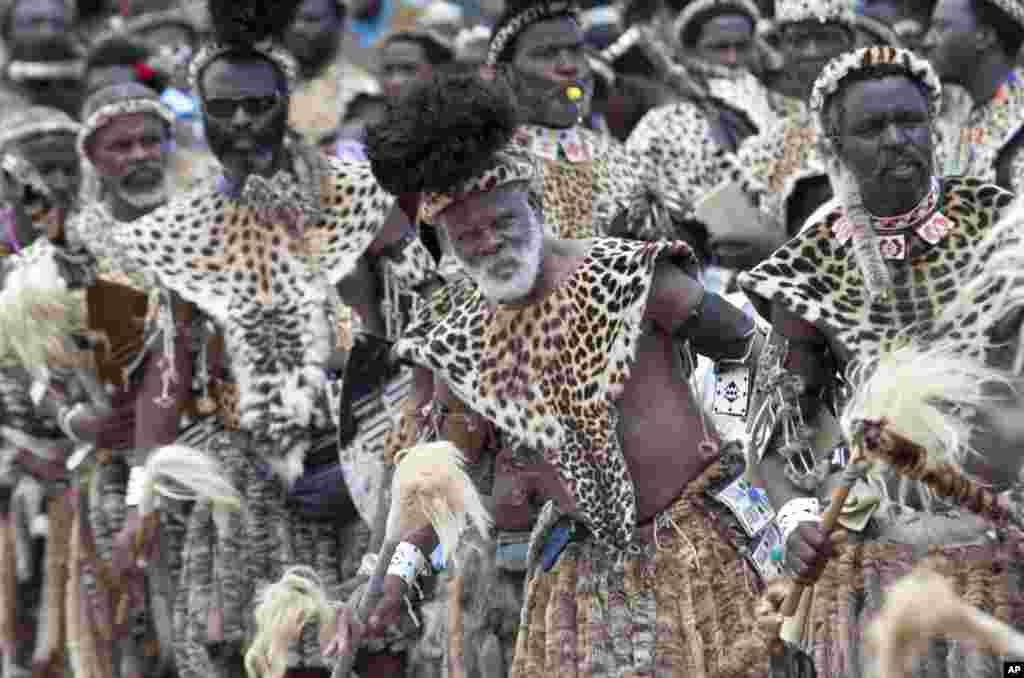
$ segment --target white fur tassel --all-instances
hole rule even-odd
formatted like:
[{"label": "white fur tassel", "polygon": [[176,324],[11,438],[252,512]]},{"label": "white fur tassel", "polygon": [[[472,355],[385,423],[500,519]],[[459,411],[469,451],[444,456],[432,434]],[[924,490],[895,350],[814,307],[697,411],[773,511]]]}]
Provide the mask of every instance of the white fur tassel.
[{"label": "white fur tassel", "polygon": [[447,440],[407,448],[397,455],[391,505],[386,530],[386,540],[398,540],[418,525],[428,521],[437,533],[445,560],[454,559],[461,535],[468,526],[473,525],[482,537],[489,535],[492,520],[476,488],[464,469],[465,459],[460,450]]},{"label": "white fur tassel", "polygon": [[926,449],[929,455],[929,466],[948,463],[960,470],[967,455],[977,453],[970,445],[971,425],[966,418],[979,411],[992,409],[1002,398],[984,393],[987,386],[999,385],[1011,390],[1010,380],[1003,373],[964,355],[960,344],[955,340],[942,340],[924,349],[912,343],[867,362],[855,365],[850,374],[850,381],[857,386],[842,417],[842,428],[849,439],[856,428],[857,422],[865,419],[884,420],[893,431]]},{"label": "white fur tassel", "polygon": [[289,645],[296,641],[307,623],[318,622],[322,625],[321,637],[333,636],[336,608],[332,606],[317,574],[311,568],[300,566],[287,569],[280,580],[259,591],[257,607],[254,613],[257,626],[257,633],[245,657],[246,670],[250,678],[280,678],[286,674]]},{"label": "white fur tassel", "polygon": [[1024,656],[1024,636],[1004,623],[969,604],[959,597],[948,581],[938,573],[923,566],[900,580],[887,592],[883,609],[868,630],[868,638],[878,657],[878,678],[905,678],[911,675],[917,658],[926,651],[931,639],[941,637],[975,643],[998,655]]},{"label": "white fur tassel", "polygon": [[[144,469],[143,487],[139,505],[139,513],[144,516],[154,511],[158,496],[184,501],[210,501],[213,505],[213,517],[220,534],[226,534],[228,514],[241,511],[243,507],[241,495],[222,473],[219,464],[205,453],[195,449],[179,445],[171,445],[156,449],[150,455]],[[180,485],[184,491],[173,488]]]}]

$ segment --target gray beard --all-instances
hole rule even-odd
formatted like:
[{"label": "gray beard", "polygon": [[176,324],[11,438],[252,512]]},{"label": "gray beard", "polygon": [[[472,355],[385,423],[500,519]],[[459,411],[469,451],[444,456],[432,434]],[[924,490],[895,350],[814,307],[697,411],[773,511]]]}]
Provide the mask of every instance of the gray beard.
[{"label": "gray beard", "polygon": [[116,193],[118,199],[131,206],[140,209],[148,209],[157,207],[167,201],[168,195],[168,191],[166,185],[162,184],[161,185],[149,191],[141,192],[131,192],[118,189]]}]

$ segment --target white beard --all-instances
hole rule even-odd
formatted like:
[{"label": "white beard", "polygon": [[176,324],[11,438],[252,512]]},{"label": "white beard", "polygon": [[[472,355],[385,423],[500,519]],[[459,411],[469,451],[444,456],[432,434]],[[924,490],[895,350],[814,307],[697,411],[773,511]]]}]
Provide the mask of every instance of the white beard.
[{"label": "white beard", "polygon": [[168,192],[165,182],[155,188],[145,192],[118,190],[118,197],[125,203],[139,209],[146,209],[155,208],[167,201]]},{"label": "white beard", "polygon": [[[516,248],[506,246],[497,254],[472,265],[456,254],[456,258],[463,269],[477,284],[488,299],[496,303],[510,303],[522,300],[530,294],[535,286],[539,275],[542,255],[543,235],[539,222],[533,222],[528,242]],[[495,276],[491,271],[498,263],[505,267],[509,261],[515,261],[518,265],[512,275]]]}]

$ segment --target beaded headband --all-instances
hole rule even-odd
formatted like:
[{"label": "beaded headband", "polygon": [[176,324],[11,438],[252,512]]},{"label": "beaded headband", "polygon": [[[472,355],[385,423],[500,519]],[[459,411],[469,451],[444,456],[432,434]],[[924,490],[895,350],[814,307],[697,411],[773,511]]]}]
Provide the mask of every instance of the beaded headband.
[{"label": "beaded headband", "polygon": [[760,12],[751,0],[696,0],[685,7],[676,20],[673,34],[679,42],[684,32],[695,19],[709,11],[717,9],[728,10],[734,10],[751,18],[755,28],[760,20]]},{"label": "beaded headband", "polygon": [[923,84],[927,90],[929,112],[933,122],[938,119],[942,100],[941,84],[929,62],[915,55],[908,50],[889,46],[876,46],[863,48],[842,55],[827,63],[814,85],[810,101],[810,109],[815,122],[818,138],[829,144],[825,127],[825,107],[829,98],[839,91],[845,78],[859,71],[882,66],[893,66],[903,70],[907,76]]},{"label": "beaded headband", "polygon": [[172,129],[176,120],[174,113],[161,101],[149,98],[131,98],[110,103],[100,107],[90,115],[81,127],[77,139],[77,148],[79,155],[91,164],[92,160],[86,150],[88,141],[96,131],[108,125],[111,121],[124,115],[137,114],[141,113],[153,115],[159,118]]},{"label": "beaded headband", "polygon": [[[12,121],[10,119],[0,120],[4,129],[0,134],[0,151],[4,150],[8,145],[32,138],[55,134],[67,134],[76,137],[82,127],[68,116],[52,114],[42,118],[37,114],[38,108],[29,108],[19,113],[16,120]],[[30,121],[26,114],[31,115],[34,120]]]},{"label": "beaded headband", "polygon": [[453,190],[445,192],[423,192],[419,213],[420,219],[425,223],[431,224],[436,223],[436,217],[451,205],[464,199],[471,194],[489,192],[503,185],[515,182],[534,183],[538,176],[536,165],[530,156],[519,150],[510,147],[495,154],[495,164],[489,169],[477,176],[463,182]]},{"label": "beaded headband", "polygon": [[504,26],[492,37],[485,62],[486,66],[495,67],[503,54],[515,37],[532,24],[548,19],[563,16],[579,21],[579,11],[576,3],[569,0],[555,0],[530,6],[508,20]]},{"label": "beaded headband", "polygon": [[205,68],[218,58],[227,54],[241,52],[248,50],[254,52],[267,59],[277,67],[285,75],[287,92],[293,91],[298,79],[298,68],[294,57],[286,50],[267,41],[258,44],[244,47],[232,44],[216,43],[206,45],[197,52],[189,64],[188,78],[191,91],[196,93],[200,92],[199,84],[200,78]]}]

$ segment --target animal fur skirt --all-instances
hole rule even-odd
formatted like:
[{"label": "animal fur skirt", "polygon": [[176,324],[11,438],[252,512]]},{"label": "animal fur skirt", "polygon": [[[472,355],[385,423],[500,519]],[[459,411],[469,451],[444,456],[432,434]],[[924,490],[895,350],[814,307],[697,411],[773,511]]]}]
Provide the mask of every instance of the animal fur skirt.
[{"label": "animal fur skirt", "polygon": [[736,549],[723,539],[713,511],[709,511],[706,489],[721,485],[725,473],[717,460],[690,484],[660,519],[657,542],[641,555],[626,554],[586,539],[569,545],[551,570],[530,569],[511,678],[613,678],[638,677],[739,678],[770,675],[767,645],[751,628],[758,592],[747,565]]}]

